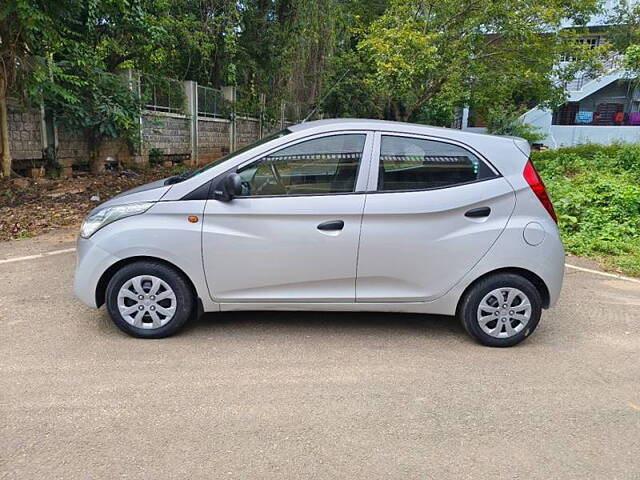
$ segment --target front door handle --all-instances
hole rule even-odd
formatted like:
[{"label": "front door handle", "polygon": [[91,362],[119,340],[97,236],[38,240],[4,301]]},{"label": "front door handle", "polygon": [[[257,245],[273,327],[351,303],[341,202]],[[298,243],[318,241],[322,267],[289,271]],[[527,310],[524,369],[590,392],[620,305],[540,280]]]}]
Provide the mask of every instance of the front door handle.
[{"label": "front door handle", "polygon": [[317,229],[323,231],[342,230],[344,227],[344,221],[340,220],[332,220],[334,221],[330,221],[324,222],[322,223],[317,226]]},{"label": "front door handle", "polygon": [[491,211],[490,207],[481,207],[473,209],[472,209],[466,212],[464,216],[471,218],[476,218],[487,217],[490,215]]}]

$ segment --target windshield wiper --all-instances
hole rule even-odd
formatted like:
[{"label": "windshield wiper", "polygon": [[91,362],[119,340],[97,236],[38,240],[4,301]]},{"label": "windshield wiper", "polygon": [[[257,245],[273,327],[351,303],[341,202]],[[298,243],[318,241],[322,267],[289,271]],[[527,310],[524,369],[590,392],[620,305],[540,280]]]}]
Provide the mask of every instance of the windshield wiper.
[{"label": "windshield wiper", "polygon": [[170,177],[165,180],[164,185],[171,185],[179,183],[185,180],[191,176],[193,174],[194,170],[189,170],[180,174]]}]

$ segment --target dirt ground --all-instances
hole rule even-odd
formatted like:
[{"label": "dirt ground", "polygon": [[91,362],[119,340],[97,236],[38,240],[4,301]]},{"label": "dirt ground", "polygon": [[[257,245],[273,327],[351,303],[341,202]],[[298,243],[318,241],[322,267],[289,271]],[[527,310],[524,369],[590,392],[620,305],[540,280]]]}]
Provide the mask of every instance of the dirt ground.
[{"label": "dirt ground", "polygon": [[28,238],[63,227],[79,225],[89,211],[97,205],[124,191],[149,182],[176,174],[175,169],[157,166],[139,172],[125,171],[127,172],[112,171],[99,175],[89,175],[85,173],[74,174],[73,178],[61,179],[41,179],[20,178],[7,181],[0,180],[0,241]]}]

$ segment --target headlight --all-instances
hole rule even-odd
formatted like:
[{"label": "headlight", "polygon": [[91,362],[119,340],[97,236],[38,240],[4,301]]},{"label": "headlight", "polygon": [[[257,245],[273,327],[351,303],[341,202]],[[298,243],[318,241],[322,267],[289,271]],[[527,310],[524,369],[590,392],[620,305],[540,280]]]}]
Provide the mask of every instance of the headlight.
[{"label": "headlight", "polygon": [[140,202],[104,208],[95,212],[85,219],[80,230],[80,236],[84,238],[88,238],[101,228],[117,220],[127,217],[143,213],[149,209],[153,204],[153,202]]}]

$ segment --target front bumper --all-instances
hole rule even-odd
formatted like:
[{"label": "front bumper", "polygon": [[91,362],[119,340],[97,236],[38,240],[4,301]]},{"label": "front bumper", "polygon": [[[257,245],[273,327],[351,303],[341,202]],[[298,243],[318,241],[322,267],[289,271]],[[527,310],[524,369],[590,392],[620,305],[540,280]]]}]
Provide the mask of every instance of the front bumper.
[{"label": "front bumper", "polygon": [[92,308],[98,308],[96,301],[96,292],[99,280],[106,270],[120,259],[98,246],[90,239],[84,239],[79,237],[77,243],[77,255],[74,284],[74,295],[86,305]]}]

